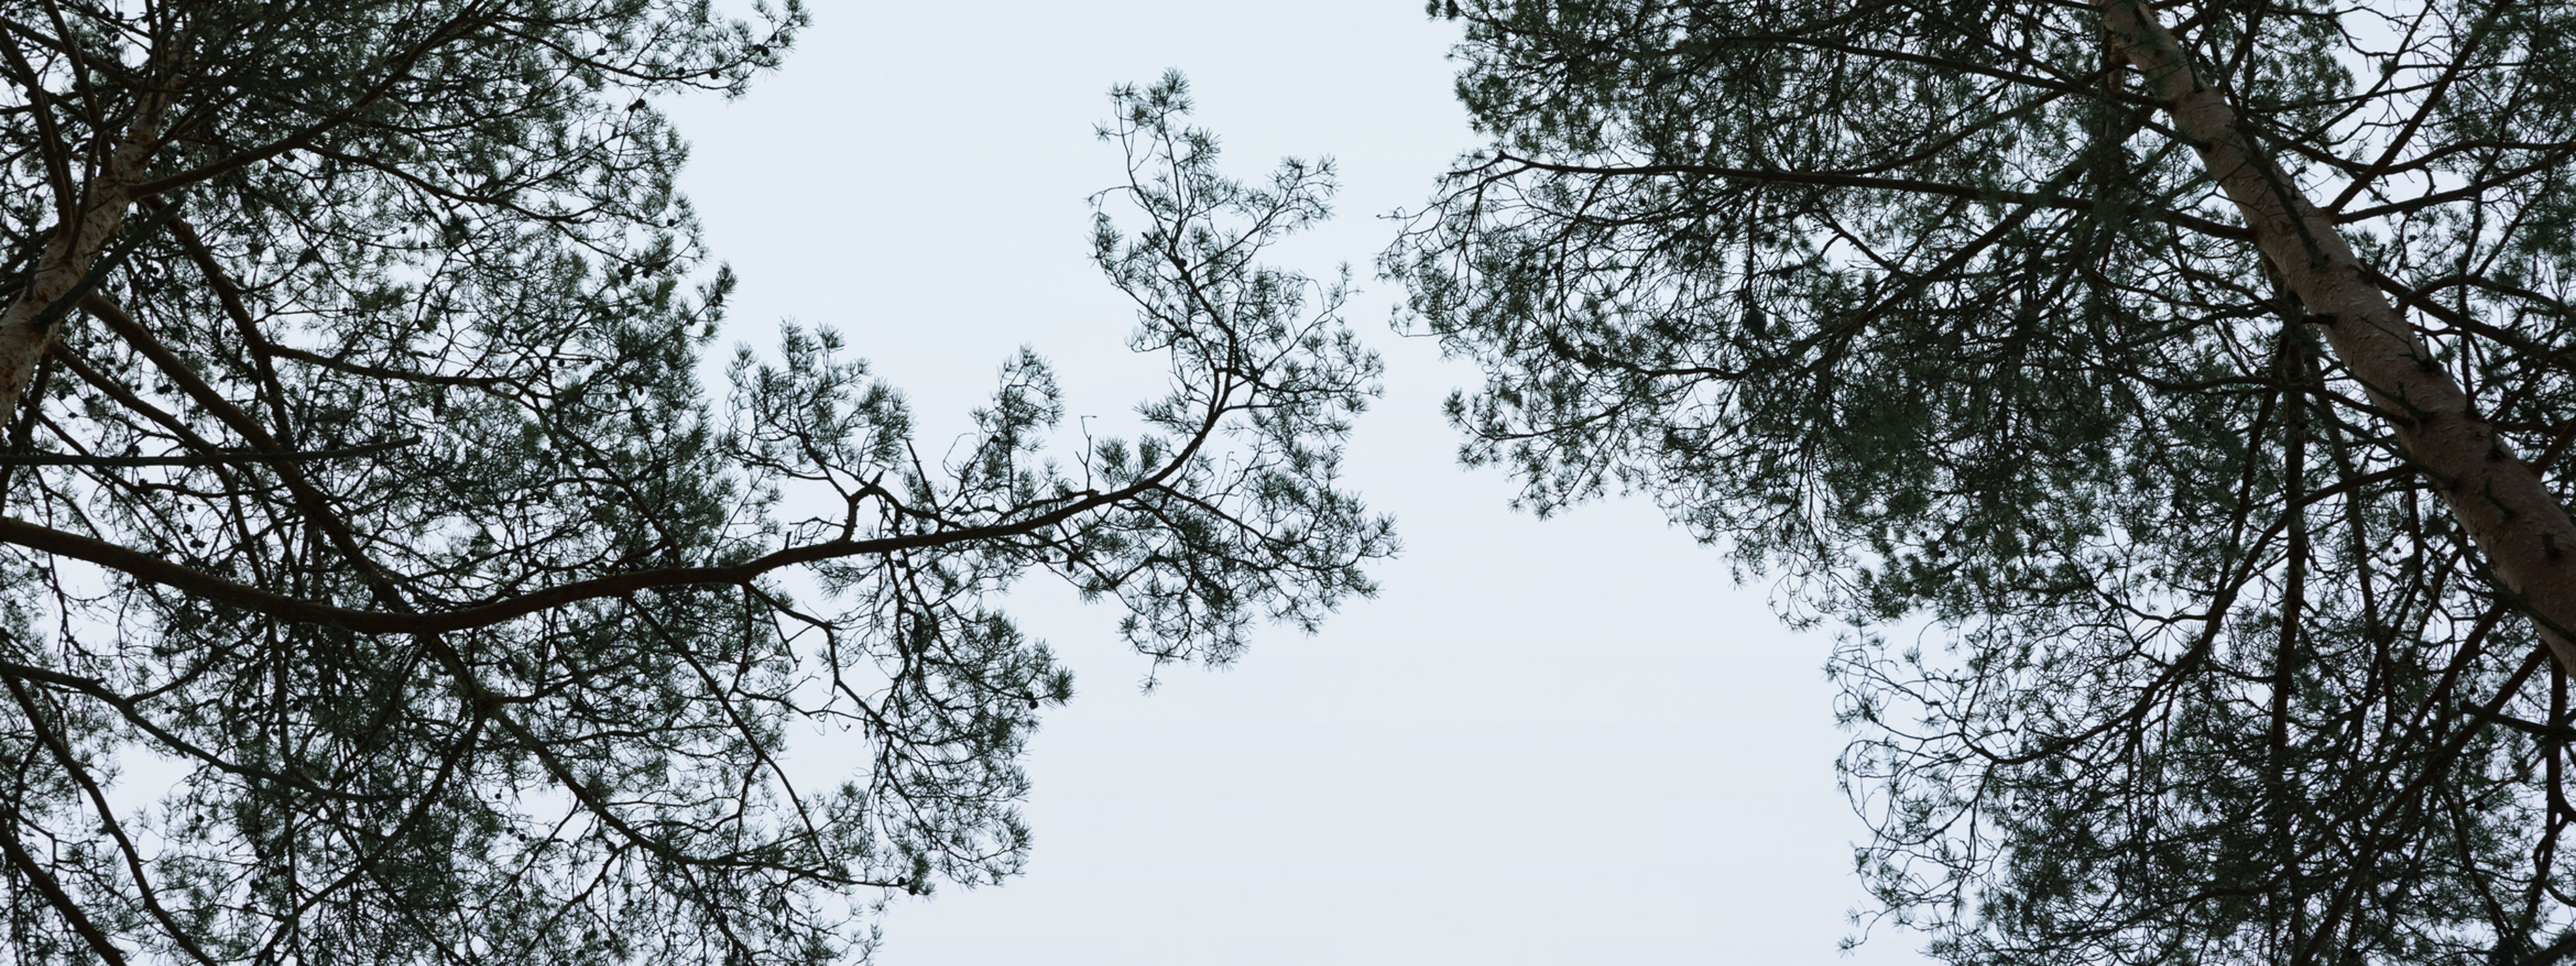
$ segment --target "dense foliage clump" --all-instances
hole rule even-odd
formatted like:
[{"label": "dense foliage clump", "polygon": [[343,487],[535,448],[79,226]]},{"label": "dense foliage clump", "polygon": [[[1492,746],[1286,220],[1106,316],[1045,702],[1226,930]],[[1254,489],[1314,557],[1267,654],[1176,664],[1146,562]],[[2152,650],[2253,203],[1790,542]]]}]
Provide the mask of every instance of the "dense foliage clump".
[{"label": "dense foliage clump", "polygon": [[2491,459],[2526,455],[2563,507],[2562,456],[2576,433],[2569,215],[2576,210],[2576,77],[2565,70],[2572,12],[2560,6],[2478,2],[2072,4],[1856,0],[1493,2],[1434,4],[1466,27],[1459,90],[1487,144],[1463,159],[1384,264],[1410,285],[1413,322],[1484,368],[1485,384],[1451,401],[1468,462],[1512,469],[1537,512],[1616,490],[1649,494],[1681,525],[1790,581],[1793,616],[1855,627],[1832,661],[1857,738],[1842,765],[1874,834],[1858,860],[1889,916],[1930,932],[1932,952],[1954,963],[2545,963],[2576,953],[2576,883],[2556,854],[2575,809],[2566,797],[2567,675],[2538,643],[2537,621],[2454,512],[2483,498],[2423,469],[2398,437],[2419,422],[2327,346],[2336,319],[2295,292],[2220,179],[2135,51],[2156,38],[2107,30],[2106,12],[2160,20],[2202,84],[2220,89],[2243,139],[2278,166],[2272,190],[2306,197],[2413,329],[2423,371],[2448,373],[2494,430]]},{"label": "dense foliage clump", "polygon": [[[0,824],[0,938],[17,962],[820,962],[867,950],[870,910],[886,896],[1011,875],[1024,858],[1019,754],[1041,706],[1070,696],[1069,673],[998,608],[1014,580],[1049,572],[1125,609],[1130,640],[1157,660],[1226,660],[1264,619],[1306,626],[1369,584],[1360,567],[1392,549],[1388,527],[1338,486],[1339,445],[1379,370],[1339,322],[1340,288],[1259,263],[1264,247],[1325,214],[1331,169],[1292,163],[1258,186],[1223,179],[1177,78],[1114,96],[1129,179],[1102,198],[1097,261],[1140,310],[1136,349],[1170,358],[1169,393],[1142,406],[1142,435],[1048,449],[1062,407],[1046,362],[1029,352],[1007,362],[970,438],[939,459],[917,452],[906,403],[826,330],[789,329],[775,352],[740,354],[720,395],[695,375],[733,282],[708,259],[674,179],[685,150],[655,100],[691,88],[734,94],[782,55],[806,16],[794,2],[724,12],[701,0],[375,0],[183,2],[0,2],[0,257]],[[818,724],[865,749],[855,774],[814,776],[781,762],[790,739]]]}]

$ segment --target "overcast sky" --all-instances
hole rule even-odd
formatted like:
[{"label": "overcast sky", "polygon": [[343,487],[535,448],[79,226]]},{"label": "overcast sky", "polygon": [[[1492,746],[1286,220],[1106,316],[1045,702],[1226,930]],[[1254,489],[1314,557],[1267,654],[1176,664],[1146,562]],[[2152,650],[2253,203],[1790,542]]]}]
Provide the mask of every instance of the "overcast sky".
[{"label": "overcast sky", "polygon": [[1315,637],[1273,631],[1230,670],[1172,669],[1153,695],[1137,692],[1147,664],[1115,643],[1112,612],[1035,585],[1013,602],[1024,629],[1050,642],[1077,669],[1077,698],[1049,716],[1029,752],[1035,846],[1028,874],[997,889],[951,890],[894,909],[879,960],[887,964],[1916,963],[1915,938],[1887,928],[1846,961],[1835,950],[1863,898],[1850,847],[1866,833],[1836,786],[1828,635],[1783,632],[1768,607],[1769,584],[1733,587],[1718,553],[1695,545],[1642,500],[1611,501],[1542,521],[1508,511],[1509,480],[1459,469],[1438,402],[1474,374],[1387,326],[1394,286],[1370,278],[1369,261],[1391,236],[1384,212],[1424,202],[1434,174],[1472,141],[1450,93],[1449,31],[1411,2],[858,4],[825,0],[788,65],[738,102],[693,101],[674,110],[696,151],[686,182],[718,254],[743,276],[729,337],[766,344],[782,317],[835,326],[915,403],[926,444],[956,435],[1007,353],[1029,344],[1059,364],[1070,413],[1117,416],[1162,384],[1160,361],[1125,352],[1133,312],[1087,262],[1088,196],[1121,177],[1119,153],[1091,137],[1110,86],[1183,69],[1236,177],[1258,177],[1282,155],[1336,157],[1344,186],[1337,219],[1277,259],[1317,275],[1352,262],[1364,287],[1349,316],[1387,360],[1387,397],[1360,421],[1350,454],[1350,486],[1397,520],[1406,552],[1378,568],[1382,596],[1350,605]]}]

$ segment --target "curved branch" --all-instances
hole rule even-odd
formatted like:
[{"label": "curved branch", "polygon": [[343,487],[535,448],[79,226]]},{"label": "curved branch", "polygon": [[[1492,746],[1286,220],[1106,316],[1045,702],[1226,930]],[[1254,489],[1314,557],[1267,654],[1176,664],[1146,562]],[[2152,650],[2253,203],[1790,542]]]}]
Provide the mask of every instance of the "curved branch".
[{"label": "curved branch", "polygon": [[1161,486],[1185,465],[1212,429],[1212,424],[1178,452],[1161,471],[1118,490],[1094,494],[1046,513],[1016,521],[943,531],[859,540],[841,539],[784,548],[736,565],[660,568],[605,576],[558,585],[490,603],[441,612],[413,613],[355,609],[294,597],[209,574],[125,546],[15,518],[0,517],[0,542],[99,565],[135,578],[283,620],[338,627],[362,633],[430,634],[483,627],[582,601],[624,596],[648,589],[696,585],[742,585],[777,569],[834,559],[949,546],[1036,533],[1084,513],[1114,505]]},{"label": "curved branch", "polygon": [[[2053,194],[1982,188],[1916,179],[1774,169],[1753,169],[1687,164],[1604,166],[1551,163],[1499,153],[1495,161],[1520,165],[1523,170],[1540,170],[1556,173],[1619,176],[1677,175],[1711,177],[1758,183],[1798,184],[1896,191],[1989,202],[2005,202],[2092,213],[2098,207],[2093,199]],[[2213,237],[2250,241],[2251,230],[2161,207],[2148,209],[2160,220]]]}]

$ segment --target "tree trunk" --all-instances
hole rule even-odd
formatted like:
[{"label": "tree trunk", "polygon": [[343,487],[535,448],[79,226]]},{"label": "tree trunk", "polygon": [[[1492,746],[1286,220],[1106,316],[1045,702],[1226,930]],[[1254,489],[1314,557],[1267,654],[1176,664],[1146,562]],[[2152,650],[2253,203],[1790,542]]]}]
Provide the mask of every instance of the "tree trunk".
[{"label": "tree trunk", "polygon": [[2176,129],[2193,143],[2215,183],[2238,206],[2256,243],[2323,331],[2328,345],[2389,423],[2405,455],[2433,484],[2509,594],[2518,595],[2561,666],[2576,670],[2576,645],[2570,642],[2576,611],[2576,525],[2532,469],[2475,412],[2466,394],[2380,291],[2332,222],[2240,127],[2222,89],[2199,82],[2182,47],[2138,0],[2095,0],[2112,44],[2143,76],[2153,96],[2166,102]]},{"label": "tree trunk", "polygon": [[25,289],[0,312],[0,425],[15,417],[17,406],[41,360],[51,348],[70,305],[57,305],[86,276],[135,203],[128,188],[143,183],[149,156],[158,139],[156,103],[147,103],[140,118],[122,139],[105,151],[105,163],[95,179],[81,188],[72,219],[55,229],[31,268]]}]

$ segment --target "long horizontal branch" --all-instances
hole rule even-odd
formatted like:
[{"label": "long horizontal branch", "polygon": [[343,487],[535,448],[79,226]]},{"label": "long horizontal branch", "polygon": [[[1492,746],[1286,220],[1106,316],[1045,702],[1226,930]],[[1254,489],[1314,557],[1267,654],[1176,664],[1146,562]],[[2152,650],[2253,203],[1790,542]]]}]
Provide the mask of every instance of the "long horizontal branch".
[{"label": "long horizontal branch", "polygon": [[1053,512],[1017,522],[863,540],[835,540],[783,548],[737,565],[663,568],[622,573],[553,586],[482,605],[441,612],[406,613],[348,608],[289,596],[203,572],[124,546],[14,518],[0,517],[0,542],[93,564],[204,598],[288,621],[334,626],[363,633],[429,634],[479,628],[579,602],[668,587],[745,584],[774,570],[827,560],[933,548],[1024,535],[1135,494],[1123,490],[1083,500]]},{"label": "long horizontal branch", "polygon": [[641,591],[680,586],[744,585],[774,570],[828,560],[927,549],[1034,534],[1080,515],[1118,504],[1162,487],[1194,457],[1216,429],[1226,407],[1211,406],[1189,441],[1158,471],[1117,490],[1089,494],[1046,512],[1016,521],[865,540],[840,539],[784,548],[733,566],[660,568],[609,575],[545,588],[485,604],[440,612],[400,612],[349,608],[298,598],[219,577],[114,543],[13,518],[0,517],[0,542],[106,567],[132,577],[283,620],[340,627],[362,633],[431,634],[484,627],[582,601],[625,596]]},{"label": "long horizontal branch", "polygon": [[271,354],[354,375],[427,384],[480,388],[507,385],[525,389],[508,378],[457,376],[428,373],[361,364],[302,349],[263,340],[258,346]]},{"label": "long horizontal branch", "polygon": [[[1685,164],[1618,166],[1579,165],[1544,162],[1501,153],[1496,161],[1548,172],[1610,176],[1699,176],[1760,183],[1798,184],[1896,191],[1980,201],[2003,202],[2089,212],[2098,206],[2092,198],[1985,188],[1916,179],[1774,169],[1751,169]],[[2159,220],[2214,237],[2242,240],[2252,239],[2249,229],[2159,207],[2147,209]]]},{"label": "long horizontal branch", "polygon": [[358,446],[319,450],[280,452],[224,452],[161,456],[89,456],[74,454],[0,454],[0,466],[68,466],[101,467],[198,466],[307,461],[362,456],[403,448],[420,442],[417,436]]},{"label": "long horizontal branch", "polygon": [[2406,214],[2426,208],[2475,198],[2488,191],[2509,185],[2529,175],[2558,169],[2569,158],[2576,155],[2576,148],[2564,148],[2540,160],[2485,177],[2464,186],[2411,199],[2332,215],[2335,224],[2349,224],[2388,216]]}]

